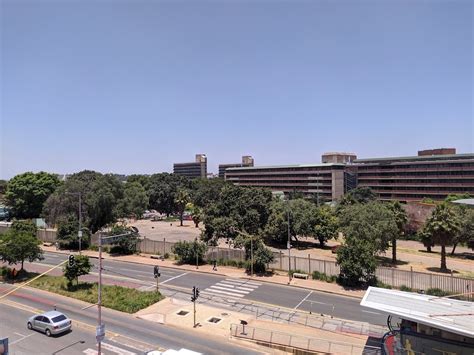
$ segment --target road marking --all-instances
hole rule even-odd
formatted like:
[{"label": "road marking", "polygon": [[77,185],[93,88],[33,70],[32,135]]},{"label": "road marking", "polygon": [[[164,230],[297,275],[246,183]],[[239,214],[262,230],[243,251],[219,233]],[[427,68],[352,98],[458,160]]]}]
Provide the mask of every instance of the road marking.
[{"label": "road marking", "polygon": [[294,309],[296,310],[305,300],[306,302],[306,300],[313,292],[314,291],[310,291],[306,296],[306,297],[299,302],[298,305],[293,308]]},{"label": "road marking", "polygon": [[123,349],[107,343],[103,342],[102,343],[102,347],[117,354],[122,355],[137,355],[136,353]]},{"label": "road marking", "polygon": [[314,303],[318,304],[327,305],[332,305],[332,304],[321,302],[316,301],[306,300],[306,302]]},{"label": "road marking", "polygon": [[89,348],[85,350],[84,349],[83,353],[89,355],[96,355],[98,354],[97,350],[96,350]]},{"label": "road marking", "polygon": [[212,289],[216,289],[230,291],[242,294],[249,294],[249,291],[237,290],[233,290],[235,289],[229,290],[228,288],[224,287],[222,287],[213,285],[209,287]]},{"label": "road marking", "polygon": [[237,297],[243,297],[245,296],[241,294],[237,294],[229,292],[222,291],[210,289],[207,289],[201,292],[204,293],[211,294],[216,293],[223,294],[232,296]]},{"label": "road marking", "polygon": [[365,313],[374,314],[381,315],[381,313],[370,311],[363,310],[361,311]]},{"label": "road marking", "polygon": [[246,283],[231,281],[225,280],[223,280],[219,282],[231,285],[239,286],[243,286],[248,287],[254,289],[258,288],[258,286],[256,285],[250,285]]},{"label": "road marking", "polygon": [[[36,334],[37,333],[34,333],[30,334],[26,336],[22,336],[22,338],[18,339],[17,340],[10,343],[9,345],[13,345],[20,342],[21,341],[22,341],[27,338]],[[18,334],[20,333],[16,333],[14,334]]]},{"label": "road marking", "polygon": [[20,333],[16,332],[13,333],[16,334],[22,337],[26,337],[28,335],[24,335]]},{"label": "road marking", "polygon": [[162,282],[160,283],[163,284],[164,284],[168,282],[183,276],[188,274],[187,272],[185,273],[183,273],[173,277]]}]

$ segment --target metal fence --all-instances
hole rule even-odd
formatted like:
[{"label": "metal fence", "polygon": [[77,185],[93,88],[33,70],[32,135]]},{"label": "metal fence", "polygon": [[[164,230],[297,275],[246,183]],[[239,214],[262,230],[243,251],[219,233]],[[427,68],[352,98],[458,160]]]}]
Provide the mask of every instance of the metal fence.
[{"label": "metal fence", "polygon": [[334,354],[381,354],[381,349],[376,347],[362,345],[336,341],[332,341],[325,339],[310,337],[287,333],[249,326],[245,326],[236,324],[231,324],[230,329],[230,335],[237,338],[255,341],[273,346],[282,347],[312,352],[318,352]]}]

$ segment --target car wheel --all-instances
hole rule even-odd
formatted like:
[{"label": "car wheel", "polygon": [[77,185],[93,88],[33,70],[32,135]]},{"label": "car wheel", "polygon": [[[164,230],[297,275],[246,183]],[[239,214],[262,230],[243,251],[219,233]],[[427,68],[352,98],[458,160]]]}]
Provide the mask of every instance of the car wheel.
[{"label": "car wheel", "polygon": [[50,337],[51,335],[51,331],[48,329],[47,328],[45,332],[46,336]]},{"label": "car wheel", "polygon": [[27,328],[31,330],[33,328],[31,323],[29,321],[27,324]]}]

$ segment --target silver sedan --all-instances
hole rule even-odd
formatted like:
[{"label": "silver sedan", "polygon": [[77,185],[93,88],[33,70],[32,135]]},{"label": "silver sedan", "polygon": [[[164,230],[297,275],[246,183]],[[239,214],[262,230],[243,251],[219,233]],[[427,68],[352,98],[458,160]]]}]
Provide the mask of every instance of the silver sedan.
[{"label": "silver sedan", "polygon": [[57,311],[51,311],[38,315],[33,316],[28,319],[27,325],[28,329],[34,329],[43,332],[48,336],[59,334],[70,330],[72,326],[72,322],[68,317],[61,313]]}]

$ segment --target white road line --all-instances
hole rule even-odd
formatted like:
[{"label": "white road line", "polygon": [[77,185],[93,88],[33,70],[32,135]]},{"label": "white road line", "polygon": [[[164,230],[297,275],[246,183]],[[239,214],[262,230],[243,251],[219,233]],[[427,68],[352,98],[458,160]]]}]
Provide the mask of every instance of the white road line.
[{"label": "white road line", "polygon": [[256,289],[252,288],[244,287],[235,285],[220,283],[216,283],[215,285],[229,288],[229,287],[233,289],[239,289],[247,291],[253,291]]},{"label": "white road line", "polygon": [[245,296],[241,294],[237,294],[229,292],[222,291],[210,289],[205,289],[207,290],[202,291],[202,293],[215,294],[213,293],[223,294],[235,297],[243,297]]},{"label": "white road line", "polygon": [[321,302],[316,301],[306,300],[306,302],[314,303],[318,304],[327,305],[332,305],[332,304]]},{"label": "white road line", "polygon": [[299,302],[298,305],[293,308],[295,311],[305,300],[306,302],[306,300],[313,292],[314,291],[310,291],[306,297]]},{"label": "white road line", "polygon": [[239,286],[235,285],[221,283],[216,283],[215,285],[219,286],[232,288],[237,287]]},{"label": "white road line", "polygon": [[219,282],[226,283],[228,283],[234,285],[249,287],[255,288],[255,289],[259,287],[260,285],[249,284],[248,282],[244,282],[240,281],[240,282],[228,280],[223,280]]},{"label": "white road line", "polygon": [[256,288],[251,288],[239,286],[238,286],[235,288],[249,291],[254,291],[255,289]]},{"label": "white road line", "polygon": [[[27,338],[37,333],[33,333],[26,336],[23,336],[23,337],[14,341],[8,344],[10,345],[10,346],[15,344],[21,341],[22,341]],[[17,334],[19,333],[14,333]]]},{"label": "white road line", "polygon": [[[211,289],[217,289],[221,290],[230,291],[242,294],[249,294],[249,292],[247,291],[231,289],[223,287],[212,285],[214,286],[210,286]],[[209,288],[208,289],[209,291]]]},{"label": "white road line", "polygon": [[168,282],[183,276],[189,274],[187,273],[183,273],[176,276],[172,277],[171,278],[164,281],[159,284],[164,284]]},{"label": "white road line", "polygon": [[374,314],[381,315],[381,313],[370,311],[363,310],[361,311],[365,313]]},{"label": "white road line", "polygon": [[22,337],[26,337],[28,335],[24,335],[20,333],[16,332],[13,333],[16,334]]},{"label": "white road line", "polygon": [[137,355],[136,353],[123,349],[107,343],[102,342],[102,347],[117,354],[122,355]]},{"label": "white road line", "polygon": [[97,355],[98,351],[97,353],[97,350],[96,350],[89,348],[85,350],[83,350],[84,355],[85,354],[90,355]]},{"label": "white road line", "polygon": [[250,281],[244,281],[243,284],[247,285],[260,286],[263,284],[261,283]]}]

